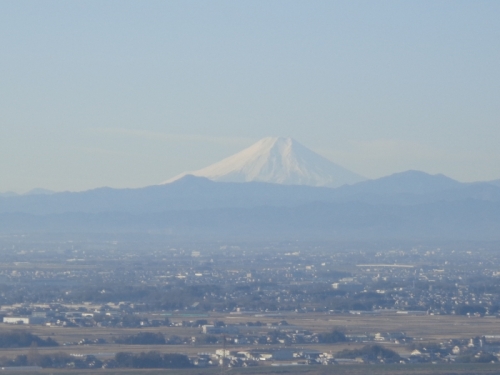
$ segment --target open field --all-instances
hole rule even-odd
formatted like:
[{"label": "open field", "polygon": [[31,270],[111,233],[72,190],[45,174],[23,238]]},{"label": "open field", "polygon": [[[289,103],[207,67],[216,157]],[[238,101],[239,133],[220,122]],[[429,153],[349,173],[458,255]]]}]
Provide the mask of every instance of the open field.
[{"label": "open field", "polygon": [[[478,336],[495,334],[500,336],[500,319],[484,318],[469,318],[458,316],[395,316],[300,314],[288,314],[278,317],[259,317],[251,316],[214,314],[208,319],[217,319],[234,324],[260,320],[264,323],[275,323],[281,320],[285,320],[291,325],[304,328],[316,332],[323,332],[328,331],[335,327],[343,330],[347,333],[369,333],[402,331],[419,341],[436,342],[451,338],[470,338]],[[117,336],[134,334],[138,332],[160,332],[168,336],[176,335],[184,337],[202,336],[200,328],[168,327],[126,328],[103,328],[95,327],[83,328],[79,327],[71,328],[36,326],[16,326],[1,324],[0,330],[27,330],[42,337],[51,337],[61,344],[68,342],[76,342],[84,338],[92,339],[103,338],[109,342],[112,337]],[[41,355],[54,352],[64,352],[70,354],[85,354],[106,353],[110,355],[121,351],[134,352],[141,352],[153,350],[163,353],[182,353],[188,355],[195,355],[200,352],[214,353],[221,345],[119,345],[111,343],[95,345],[71,345],[55,347],[43,347],[37,348]],[[347,348],[352,349],[362,346],[362,343],[339,343],[335,344],[309,344],[306,348],[319,350],[325,352],[335,353]],[[29,348],[0,349],[0,357],[10,357],[28,353]],[[409,348],[403,345],[387,344],[401,355],[409,355]],[[256,346],[232,346],[227,347],[232,350],[248,350]],[[262,332],[270,329],[265,326],[252,329]],[[182,320],[182,318],[172,318],[173,322]],[[266,345],[266,349],[278,346]]]},{"label": "open field", "polygon": [[462,316],[445,315],[437,316],[426,315],[422,316],[388,315],[373,316],[369,315],[330,315],[326,316],[317,314],[296,318],[289,316],[285,317],[288,323],[312,330],[321,332],[336,327],[342,329],[347,333],[382,332],[389,332],[402,331],[415,338],[422,338],[425,340],[440,340],[444,338],[463,338],[487,335],[500,335],[500,319],[492,318],[470,318]]},{"label": "open field", "polygon": [[[448,315],[436,316],[427,315],[421,316],[395,315],[349,315],[341,314],[337,315],[317,314],[283,314],[278,317],[252,316],[213,314],[206,318],[221,320],[229,324],[234,324],[259,321],[263,323],[276,323],[285,319],[290,325],[318,332],[328,331],[335,327],[341,329],[347,333],[388,332],[402,331],[413,337],[428,340],[439,340],[445,338],[465,338],[486,335],[500,335],[500,319],[492,318],[480,318]],[[0,324],[0,330],[25,329],[35,334],[43,336],[50,336],[60,342],[67,342],[76,341],[85,337],[90,338],[108,338],[112,336],[129,335],[140,331],[147,332],[161,332],[166,335],[195,336],[202,334],[200,328],[168,327],[120,328],[104,328],[96,327],[82,328],[50,327],[33,325],[29,326],[19,326]],[[173,317],[171,321],[193,320],[197,318],[177,318]],[[251,329],[266,331],[266,326]]]}]

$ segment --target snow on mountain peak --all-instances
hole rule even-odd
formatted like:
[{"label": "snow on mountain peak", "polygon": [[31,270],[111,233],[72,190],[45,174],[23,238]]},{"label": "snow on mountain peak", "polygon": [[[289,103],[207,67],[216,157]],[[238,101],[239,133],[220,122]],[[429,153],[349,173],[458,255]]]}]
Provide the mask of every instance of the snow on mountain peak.
[{"label": "snow on mountain peak", "polygon": [[189,174],[208,178],[215,181],[232,182],[246,182],[255,181],[291,185],[301,185],[335,187],[343,185],[356,183],[364,180],[364,178],[338,165],[315,153],[291,138],[279,137],[267,137],[260,140],[251,146],[231,156],[205,168],[192,172],[183,173],[165,182],[169,183]]}]

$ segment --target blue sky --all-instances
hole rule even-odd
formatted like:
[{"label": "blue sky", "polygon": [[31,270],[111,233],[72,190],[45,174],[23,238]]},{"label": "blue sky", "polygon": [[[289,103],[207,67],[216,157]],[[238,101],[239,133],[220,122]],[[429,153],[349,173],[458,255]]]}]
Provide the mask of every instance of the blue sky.
[{"label": "blue sky", "polygon": [[101,186],[136,187],[158,183],[186,170],[199,169],[232,154],[266,136],[290,136],[333,161],[372,179],[411,168],[445,175],[464,181],[500,179],[500,23],[500,1],[121,1],[5,1],[0,4],[0,182],[0,190],[21,192],[37,187],[59,190],[82,190]]}]

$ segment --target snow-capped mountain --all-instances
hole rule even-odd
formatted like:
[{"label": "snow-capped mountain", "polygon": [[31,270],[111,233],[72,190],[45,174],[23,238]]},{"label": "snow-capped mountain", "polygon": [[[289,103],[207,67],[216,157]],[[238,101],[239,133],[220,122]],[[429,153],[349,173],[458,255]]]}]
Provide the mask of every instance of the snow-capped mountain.
[{"label": "snow-capped mountain", "polygon": [[186,175],[205,177],[214,181],[229,182],[247,182],[254,181],[290,185],[299,185],[337,187],[347,184],[353,184],[365,180],[365,178],[338,165],[317,154],[291,138],[276,137],[268,137],[261,140],[244,150],[205,168],[196,171],[183,173],[165,182],[170,183]]}]

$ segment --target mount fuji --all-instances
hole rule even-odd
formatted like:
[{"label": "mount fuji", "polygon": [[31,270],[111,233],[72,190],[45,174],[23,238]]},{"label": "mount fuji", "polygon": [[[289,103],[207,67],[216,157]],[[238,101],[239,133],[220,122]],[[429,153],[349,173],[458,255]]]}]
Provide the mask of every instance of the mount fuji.
[{"label": "mount fuji", "polygon": [[263,182],[286,185],[303,185],[319,187],[336,187],[352,184],[366,180],[365,178],[334,163],[307,148],[291,138],[277,137],[267,137],[257,142],[251,146],[229,157],[207,167],[196,171],[183,173],[163,183],[170,183],[188,175],[204,177],[214,181],[225,182]]}]

